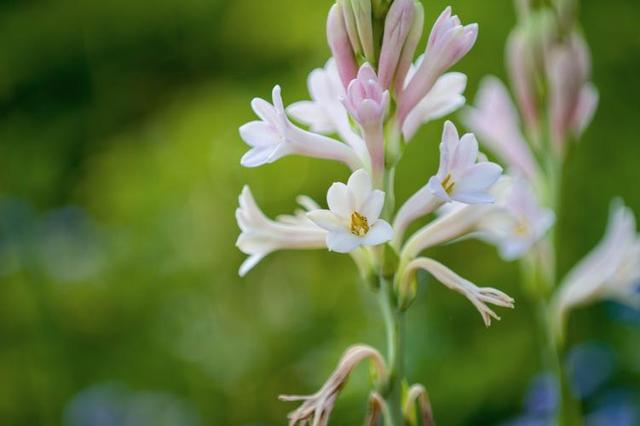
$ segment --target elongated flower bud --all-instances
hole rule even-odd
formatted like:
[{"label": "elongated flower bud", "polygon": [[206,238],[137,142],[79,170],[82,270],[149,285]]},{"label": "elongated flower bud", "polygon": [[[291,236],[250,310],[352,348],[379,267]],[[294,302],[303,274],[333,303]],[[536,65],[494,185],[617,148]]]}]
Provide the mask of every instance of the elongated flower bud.
[{"label": "elongated flower bud", "polygon": [[[400,59],[404,52],[405,46],[412,52],[407,52],[407,56],[413,57],[417,43],[410,43],[407,47],[408,37],[413,31],[414,24],[417,18],[420,28],[422,25],[422,20],[417,14],[418,7],[415,0],[396,0],[392,5],[386,18],[378,71],[380,82],[384,88],[389,88],[393,82]],[[408,69],[409,64],[405,64],[404,72],[405,76]],[[414,36],[412,41],[416,41]],[[404,75],[401,80],[404,81]]]},{"label": "elongated flower bud", "polygon": [[425,53],[425,58],[401,95],[399,101],[398,117],[401,124],[411,111],[431,89],[439,77],[449,68],[455,64],[468,53],[475,43],[478,33],[478,24],[471,24],[463,27],[459,18],[451,15],[451,8],[447,7],[433,26]]},{"label": "elongated flower bud", "polygon": [[356,76],[358,67],[355,58],[355,54],[347,30],[341,7],[337,4],[330,9],[327,24],[327,37],[329,46],[336,63],[341,80],[345,88]]}]

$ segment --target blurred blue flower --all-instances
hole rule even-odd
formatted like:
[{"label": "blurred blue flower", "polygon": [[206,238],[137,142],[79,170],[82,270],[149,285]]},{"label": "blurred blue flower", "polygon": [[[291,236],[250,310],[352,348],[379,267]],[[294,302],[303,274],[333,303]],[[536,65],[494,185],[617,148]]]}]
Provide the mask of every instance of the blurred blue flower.
[{"label": "blurred blue flower", "polygon": [[637,397],[627,390],[622,389],[618,389],[607,392],[604,396],[600,398],[596,404],[596,408],[591,414],[587,416],[585,422],[586,426],[608,426],[612,425],[619,426],[634,426],[640,424],[640,410]]},{"label": "blurred blue flower", "polygon": [[64,414],[64,426],[71,426],[197,426],[201,424],[199,417],[192,407],[183,401],[170,394],[150,392],[132,392],[125,385],[117,383],[101,383],[93,386],[80,392],[68,402]]},{"label": "blurred blue flower", "polygon": [[615,365],[614,355],[611,349],[603,343],[589,342],[575,346],[569,353],[566,359],[566,367],[570,377],[572,388],[576,395],[580,399],[584,399],[592,395],[610,378],[613,373]]},{"label": "blurred blue flower", "polygon": [[555,412],[558,405],[559,397],[559,388],[556,379],[550,373],[546,373],[535,376],[529,387],[524,403],[526,413],[531,414],[542,415],[546,414],[551,415]]}]

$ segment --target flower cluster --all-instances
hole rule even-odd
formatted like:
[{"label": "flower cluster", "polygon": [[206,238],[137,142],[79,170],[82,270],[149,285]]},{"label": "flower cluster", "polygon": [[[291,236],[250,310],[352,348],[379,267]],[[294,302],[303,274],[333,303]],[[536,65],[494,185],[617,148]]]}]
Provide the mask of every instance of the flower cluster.
[{"label": "flower cluster", "polygon": [[[254,167],[273,162],[287,155],[298,155],[342,162],[350,168],[351,174],[346,183],[334,182],[327,191],[327,210],[307,198],[299,199],[305,210],[273,221],[265,217],[256,204],[248,188],[243,189],[237,216],[242,232],[236,245],[250,257],[239,270],[243,276],[264,257],[275,250],[321,248],[352,255],[363,277],[374,277],[374,288],[390,283],[391,301],[399,311],[406,310],[414,296],[416,270],[424,270],[448,287],[464,295],[478,309],[487,327],[492,318],[499,318],[487,305],[513,308],[513,299],[497,289],[479,287],[458,275],[436,260],[421,256],[425,250],[475,232],[488,212],[496,208],[495,188],[504,170],[480,153],[476,137],[471,133],[460,136],[454,124],[448,120],[444,125],[440,147],[440,166],[430,179],[396,211],[393,190],[394,172],[406,144],[411,140],[420,126],[455,111],[464,104],[465,74],[447,71],[465,56],[474,45],[478,34],[478,24],[463,25],[448,6],[432,27],[424,54],[413,60],[425,25],[422,4],[415,0],[374,1],[368,0],[338,0],[328,14],[327,35],[332,57],[323,68],[315,69],[307,79],[311,100],[298,101],[285,108],[279,85],[273,89],[271,103],[259,98],[253,100],[252,107],[259,119],[240,127],[240,136],[251,148],[241,160],[243,166]],[[326,391],[305,399],[305,404],[291,416],[292,423],[313,419],[314,424],[324,424],[340,386],[330,381]],[[437,218],[405,238],[410,223],[448,205],[456,211]],[[422,391],[415,395],[427,417],[427,403]],[[371,406],[383,407],[374,397]]]}]

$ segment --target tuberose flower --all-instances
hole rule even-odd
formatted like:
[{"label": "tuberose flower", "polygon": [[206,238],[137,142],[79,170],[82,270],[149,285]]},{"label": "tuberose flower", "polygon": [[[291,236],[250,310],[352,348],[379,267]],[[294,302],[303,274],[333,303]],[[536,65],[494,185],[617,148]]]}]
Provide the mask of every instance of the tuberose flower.
[{"label": "tuberose flower", "polygon": [[501,258],[508,261],[518,259],[527,253],[536,243],[540,241],[555,223],[555,215],[553,211],[541,206],[536,195],[528,182],[522,179],[513,178],[502,199],[497,203],[503,208],[494,210],[493,214],[485,216],[478,226],[481,238],[498,246]]},{"label": "tuberose flower", "polygon": [[446,121],[440,146],[440,165],[437,174],[430,179],[428,186],[435,196],[446,202],[453,201],[458,201],[469,204],[475,204],[492,203],[494,199],[489,190],[501,175],[502,169],[499,165],[486,161],[476,163],[478,156],[478,144],[473,134],[466,134],[461,138],[452,122]]},{"label": "tuberose flower", "polygon": [[382,124],[389,102],[389,92],[385,90],[379,82],[374,69],[366,62],[359,70],[357,78],[351,81],[347,89],[347,94],[344,102],[349,112],[362,127],[376,126]]},{"label": "tuberose flower", "polygon": [[459,18],[451,15],[451,8],[447,7],[437,20],[432,29],[425,52],[425,59],[421,64],[400,97],[398,115],[400,123],[403,123],[410,112],[431,89],[439,77],[449,68],[454,65],[469,52],[475,43],[478,33],[478,25],[474,23],[463,27]]},{"label": "tuberose flower", "polygon": [[358,67],[347,29],[342,10],[339,4],[334,4],[330,10],[327,22],[327,40],[332,53],[333,58],[335,59],[339,75],[345,89],[349,83],[356,75]]},{"label": "tuberose flower", "polygon": [[493,76],[484,78],[477,93],[474,107],[468,108],[462,118],[465,125],[479,137],[480,141],[507,165],[510,171],[524,176],[532,182],[536,180],[539,173],[536,162],[525,139],[521,132],[517,111],[511,100],[507,89],[499,79]]},{"label": "tuberose flower", "polygon": [[[285,249],[315,249],[327,247],[325,243],[327,232],[317,226],[307,218],[304,211],[298,211],[294,216],[281,216],[275,221],[265,216],[258,206],[248,186],[244,186],[239,199],[239,207],[236,211],[236,219],[242,232],[238,238],[236,244],[241,251],[249,256],[240,267],[239,275],[244,276],[261,260],[269,254],[275,251]],[[299,197],[298,201],[305,210],[314,210],[320,207],[308,197]]]},{"label": "tuberose flower", "polygon": [[384,204],[385,194],[379,190],[373,190],[370,177],[366,171],[358,170],[352,174],[346,185],[342,183],[334,183],[330,188],[327,195],[328,210],[317,210],[311,211],[307,214],[310,220],[327,231],[326,244],[329,250],[347,254],[360,246],[375,246],[389,241],[393,233],[391,226],[385,221],[379,218]]},{"label": "tuberose flower", "polygon": [[362,167],[362,162],[351,147],[334,139],[301,129],[290,122],[285,111],[281,96],[280,86],[275,86],[273,90],[273,105],[260,98],[255,98],[252,102],[252,108],[261,120],[248,123],[240,127],[240,134],[242,138],[252,148],[242,157],[241,164],[246,167],[255,167],[273,162],[285,156],[295,154],[324,159],[338,160],[344,163],[354,170]]},{"label": "tuberose flower", "polygon": [[553,308],[556,320],[557,331],[561,335],[565,318],[568,312],[575,307],[586,305],[602,299],[614,299],[620,302],[640,307],[640,296],[636,291],[640,285],[640,237],[637,233],[635,218],[633,212],[618,200],[612,204],[608,227],[602,240],[592,251],[569,272],[563,281],[554,299]]},{"label": "tuberose flower", "polygon": [[313,70],[310,74],[307,81],[308,89],[311,96],[311,100],[295,102],[286,108],[289,115],[300,122],[310,126],[311,131],[325,134],[336,133],[353,148],[363,161],[368,161],[368,152],[363,139],[352,129],[347,111],[342,101],[346,95],[345,88],[340,80],[335,60],[331,58],[324,67]]}]

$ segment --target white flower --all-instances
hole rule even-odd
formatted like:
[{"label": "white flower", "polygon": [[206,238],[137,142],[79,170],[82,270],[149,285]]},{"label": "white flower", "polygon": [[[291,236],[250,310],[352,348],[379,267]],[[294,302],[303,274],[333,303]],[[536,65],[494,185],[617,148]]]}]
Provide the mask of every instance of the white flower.
[{"label": "white flower", "polygon": [[575,307],[585,305],[601,299],[615,299],[621,302],[640,307],[640,297],[636,291],[640,285],[640,237],[637,233],[634,213],[620,202],[616,202],[612,206],[608,225],[604,238],[591,252],[566,275],[554,301],[554,309],[557,319],[561,322],[568,311]]},{"label": "white flower", "polygon": [[361,137],[355,133],[351,127],[346,109],[341,101],[346,95],[345,89],[340,79],[335,61],[332,57],[324,67],[313,70],[310,74],[307,81],[308,89],[312,100],[296,102],[287,107],[287,112],[295,119],[309,126],[311,131],[325,134],[336,133],[355,150],[362,159],[366,158],[367,150]]},{"label": "white flower", "polygon": [[407,294],[407,289],[415,278],[415,274],[419,269],[423,269],[429,272],[435,278],[449,288],[465,296],[476,308],[480,313],[486,326],[490,326],[492,318],[499,320],[501,319],[486,305],[488,303],[503,307],[514,308],[514,300],[504,293],[493,288],[481,288],[461,277],[440,263],[432,259],[426,258],[418,258],[410,262],[402,272],[400,284],[400,295]]},{"label": "white flower", "polygon": [[275,86],[272,93],[273,99],[273,105],[262,99],[257,98],[252,101],[252,108],[261,120],[248,123],[240,127],[240,134],[242,138],[252,148],[242,157],[241,164],[246,167],[255,167],[273,162],[287,155],[299,154],[311,157],[341,161],[354,170],[362,167],[362,162],[353,150],[345,144],[325,136],[303,130],[291,123],[286,114],[282,100],[279,86]]},{"label": "white flower", "polygon": [[[465,74],[454,72],[443,74],[437,81],[433,87],[408,115],[403,125],[402,131],[405,141],[409,141],[413,137],[420,126],[426,123],[443,117],[455,111],[464,105],[466,100],[463,95],[467,82],[467,78]],[[412,67],[409,72],[408,79],[412,76],[416,68],[422,61],[423,55],[416,61],[416,67]]]},{"label": "white flower", "polygon": [[485,216],[479,225],[479,236],[483,239],[498,246],[502,258],[508,261],[518,259],[527,253],[537,242],[541,240],[544,236],[555,223],[555,213],[551,210],[540,206],[539,202],[529,183],[522,179],[511,179],[503,197],[498,203],[503,208],[494,210],[492,214]]},{"label": "white flower", "polygon": [[502,169],[499,165],[487,161],[476,163],[478,156],[478,144],[473,134],[466,134],[460,139],[457,130],[451,121],[446,121],[440,146],[440,166],[437,174],[430,179],[428,186],[435,196],[446,202],[454,200],[470,204],[492,203],[494,199],[489,190],[501,175]]},{"label": "white flower", "polygon": [[538,167],[527,143],[521,132],[517,111],[511,100],[507,89],[501,81],[495,77],[486,77],[481,83],[475,101],[475,106],[466,110],[462,117],[465,125],[479,137],[480,141],[506,164],[511,172],[515,172],[524,176],[532,182],[536,181]]},{"label": "white flower", "polygon": [[[300,211],[294,216],[283,216],[274,221],[265,216],[256,203],[248,186],[244,186],[239,199],[239,207],[236,211],[236,218],[241,231],[236,244],[239,249],[250,257],[244,261],[240,268],[239,275],[243,276],[261,260],[272,252],[284,249],[305,249],[324,248],[327,232],[317,226],[307,218],[305,212]],[[317,204],[307,197],[299,197],[298,201],[306,210],[318,208]]]},{"label": "white flower", "polygon": [[391,227],[386,221],[379,219],[384,204],[385,194],[379,190],[372,190],[371,178],[365,170],[358,170],[352,174],[346,185],[342,183],[334,183],[330,188],[327,195],[328,210],[319,210],[311,211],[306,215],[318,226],[328,231],[326,238],[326,244],[329,250],[344,253],[350,252],[361,246],[372,246],[381,244],[390,240],[393,232]]}]

